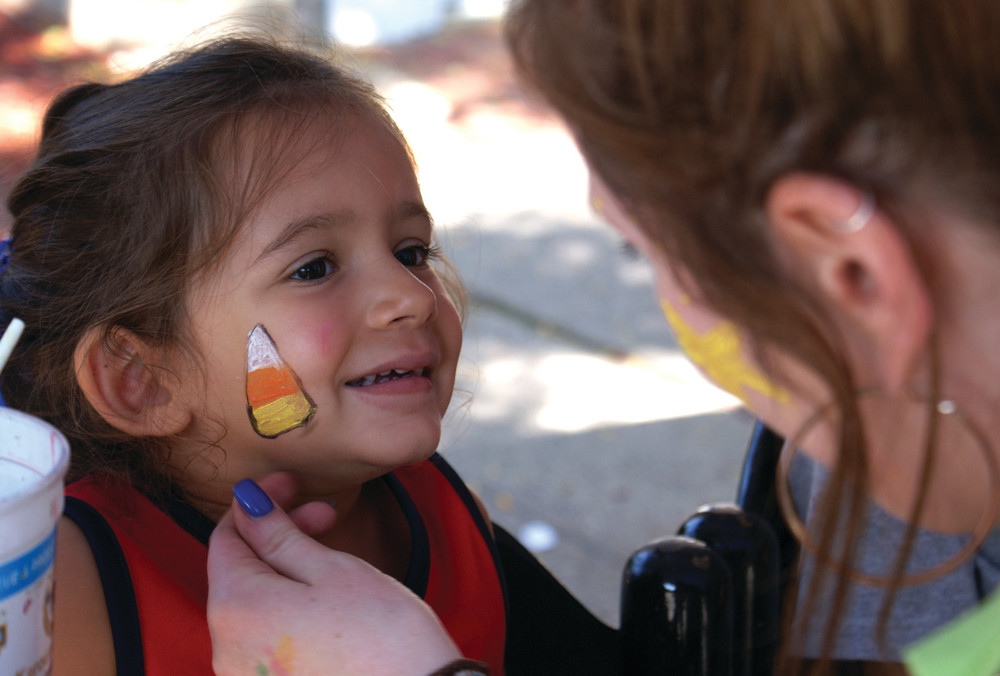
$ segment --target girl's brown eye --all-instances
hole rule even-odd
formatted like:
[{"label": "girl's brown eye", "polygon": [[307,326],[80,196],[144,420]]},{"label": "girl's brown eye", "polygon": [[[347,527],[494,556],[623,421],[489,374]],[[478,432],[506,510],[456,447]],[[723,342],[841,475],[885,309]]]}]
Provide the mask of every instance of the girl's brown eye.
[{"label": "girl's brown eye", "polygon": [[425,265],[430,261],[438,257],[439,253],[436,247],[425,245],[412,245],[398,251],[394,255],[398,261],[407,267],[419,267]]},{"label": "girl's brown eye", "polygon": [[317,258],[306,263],[298,268],[291,276],[292,279],[310,281],[322,278],[332,273],[334,269],[332,264],[327,258]]}]

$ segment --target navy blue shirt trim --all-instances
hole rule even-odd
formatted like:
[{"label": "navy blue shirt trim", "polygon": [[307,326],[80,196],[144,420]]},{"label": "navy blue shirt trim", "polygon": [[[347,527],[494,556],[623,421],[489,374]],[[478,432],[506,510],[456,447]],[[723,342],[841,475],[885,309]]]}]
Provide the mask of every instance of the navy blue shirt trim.
[{"label": "navy blue shirt trim", "polygon": [[124,554],[112,529],[103,517],[91,506],[77,498],[67,497],[65,501],[64,515],[75,523],[85,535],[95,558],[104,592],[112,635],[118,676],[144,676],[145,672],[140,625],[133,586]]}]

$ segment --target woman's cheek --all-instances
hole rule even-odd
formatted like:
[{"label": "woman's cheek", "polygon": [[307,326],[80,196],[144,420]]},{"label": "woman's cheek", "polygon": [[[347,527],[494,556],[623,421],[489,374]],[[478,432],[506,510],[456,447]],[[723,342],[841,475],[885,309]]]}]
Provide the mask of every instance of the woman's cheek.
[{"label": "woman's cheek", "polygon": [[706,311],[693,306],[688,298],[681,294],[661,294],[660,301],[663,312],[674,333],[680,347],[690,361],[696,365],[707,378],[720,388],[738,398],[751,410],[755,409],[752,400],[753,394],[761,395],[779,404],[787,404],[792,401],[787,392],[772,380],[755,364],[748,358],[749,352],[737,326]]}]

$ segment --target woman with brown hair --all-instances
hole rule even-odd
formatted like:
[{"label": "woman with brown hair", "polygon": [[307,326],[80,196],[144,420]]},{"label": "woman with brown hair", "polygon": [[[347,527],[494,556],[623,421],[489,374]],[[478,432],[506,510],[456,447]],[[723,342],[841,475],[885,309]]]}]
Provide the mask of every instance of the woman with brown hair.
[{"label": "woman with brown hair", "polygon": [[[996,289],[1000,287],[1000,109],[999,5],[988,0],[957,0],[947,3],[868,0],[772,0],[764,3],[625,0],[617,2],[521,0],[511,7],[506,34],[520,73],[565,119],[592,171],[595,208],[652,262],[665,313],[687,354],[717,383],[738,395],[758,418],[787,439],[777,485],[788,521],[803,547],[797,593],[789,606],[783,669],[827,674],[832,663],[900,671],[905,660],[916,673],[996,673],[1000,544],[998,532],[1000,425],[994,411],[1000,397]],[[980,672],[962,662],[980,658]]]}]

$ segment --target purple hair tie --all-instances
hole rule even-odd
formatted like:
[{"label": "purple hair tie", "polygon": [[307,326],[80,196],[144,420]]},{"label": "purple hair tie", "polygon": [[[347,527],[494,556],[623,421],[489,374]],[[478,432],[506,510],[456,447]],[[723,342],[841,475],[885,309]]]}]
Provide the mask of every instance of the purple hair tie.
[{"label": "purple hair tie", "polygon": [[11,257],[12,249],[11,238],[0,240],[0,275],[4,272],[8,265]]}]

